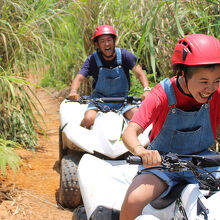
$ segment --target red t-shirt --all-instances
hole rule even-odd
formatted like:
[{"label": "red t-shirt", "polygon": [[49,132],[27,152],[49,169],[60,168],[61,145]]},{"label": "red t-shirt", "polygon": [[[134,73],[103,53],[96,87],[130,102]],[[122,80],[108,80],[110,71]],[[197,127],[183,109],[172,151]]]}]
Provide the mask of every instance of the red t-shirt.
[{"label": "red t-shirt", "polygon": [[[167,96],[161,84],[159,82],[154,88],[151,92],[145,99],[142,103],[137,112],[136,112],[130,122],[134,122],[141,126],[145,130],[152,122],[153,126],[150,136],[150,141],[152,141],[158,134],[164,123],[169,110]],[[194,109],[199,109],[202,104],[197,102],[194,98],[183,94],[178,88],[175,81],[176,76],[170,79],[171,82],[174,89],[175,94],[177,103],[176,107],[184,111],[191,111]],[[216,128],[220,123],[220,86],[219,89],[214,93],[210,102],[210,117],[214,136],[216,139]]]}]

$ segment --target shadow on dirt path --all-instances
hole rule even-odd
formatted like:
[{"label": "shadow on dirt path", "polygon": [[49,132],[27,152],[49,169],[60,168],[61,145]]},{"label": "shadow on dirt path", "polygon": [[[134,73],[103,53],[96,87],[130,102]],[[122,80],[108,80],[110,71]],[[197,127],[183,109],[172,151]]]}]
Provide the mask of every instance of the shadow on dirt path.
[{"label": "shadow on dirt path", "polygon": [[64,220],[72,219],[72,211],[62,209],[57,205],[56,198],[57,192],[59,188],[58,142],[59,114],[59,107],[61,99],[55,98],[55,94],[51,94],[41,88],[37,88],[35,93],[42,104],[44,109],[40,109],[45,121],[44,129],[46,130],[47,137],[40,133],[39,134],[39,146],[37,146],[35,156],[31,151],[21,150],[23,149],[17,150],[18,154],[20,155],[24,162],[19,171],[15,175],[11,170],[7,171],[7,175],[4,177],[0,177],[0,219],[32,220],[51,219],[55,220],[66,219]]}]

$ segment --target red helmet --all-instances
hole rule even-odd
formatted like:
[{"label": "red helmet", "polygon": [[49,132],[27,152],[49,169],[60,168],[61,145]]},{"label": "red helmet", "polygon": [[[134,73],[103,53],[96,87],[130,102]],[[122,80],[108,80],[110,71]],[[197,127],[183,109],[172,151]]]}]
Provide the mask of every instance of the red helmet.
[{"label": "red helmet", "polygon": [[105,34],[110,34],[116,37],[117,36],[115,31],[112,26],[108,25],[102,25],[97,27],[96,28],[96,29],[92,38],[93,40],[97,37]]},{"label": "red helmet", "polygon": [[174,51],[172,58],[172,67],[175,71],[176,67],[176,64],[195,65],[216,64],[220,63],[220,41],[216,38],[212,36],[203,34],[190,34],[192,35],[187,35],[186,37],[179,40],[176,45]]}]

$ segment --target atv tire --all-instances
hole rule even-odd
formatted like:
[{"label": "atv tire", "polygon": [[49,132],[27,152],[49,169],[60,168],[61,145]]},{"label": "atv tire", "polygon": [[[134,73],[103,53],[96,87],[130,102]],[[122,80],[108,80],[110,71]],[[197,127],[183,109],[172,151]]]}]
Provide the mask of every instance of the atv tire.
[{"label": "atv tire", "polygon": [[75,209],[74,208],[72,220],[88,220],[87,217],[85,209],[86,208],[82,205],[83,206],[80,206]]},{"label": "atv tire", "polygon": [[62,138],[62,131],[60,127],[59,128],[59,165],[61,165],[61,161],[64,155],[63,143]]},{"label": "atv tire", "polygon": [[78,164],[82,156],[83,155],[78,152],[74,152],[74,154],[68,155],[66,155],[62,158],[61,165],[60,182],[59,197],[58,199],[61,206],[72,209],[72,208],[76,208],[78,206],[82,203],[82,199],[80,190],[77,177],[77,172]]}]

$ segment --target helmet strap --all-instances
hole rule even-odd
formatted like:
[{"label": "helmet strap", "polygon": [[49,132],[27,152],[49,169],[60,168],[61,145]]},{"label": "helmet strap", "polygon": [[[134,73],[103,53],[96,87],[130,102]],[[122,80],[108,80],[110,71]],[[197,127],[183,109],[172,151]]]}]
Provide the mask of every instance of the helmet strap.
[{"label": "helmet strap", "polygon": [[185,73],[184,74],[184,70],[182,76],[185,81],[186,87],[189,93],[190,94],[184,93],[187,95],[193,97],[188,87],[188,80]]}]

